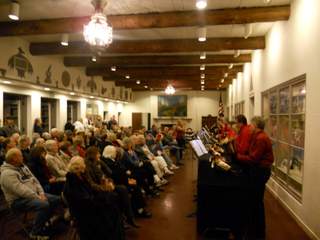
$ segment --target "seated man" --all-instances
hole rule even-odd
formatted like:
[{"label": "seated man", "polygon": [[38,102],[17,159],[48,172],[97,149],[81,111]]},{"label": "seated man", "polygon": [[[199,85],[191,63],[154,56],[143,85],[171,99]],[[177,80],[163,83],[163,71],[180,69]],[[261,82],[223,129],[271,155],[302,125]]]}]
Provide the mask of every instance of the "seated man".
[{"label": "seated man", "polygon": [[22,211],[35,211],[36,215],[32,230],[30,234],[30,239],[38,239],[40,235],[43,239],[47,239],[50,237],[45,236],[44,230],[45,224],[51,217],[53,209],[60,204],[60,197],[44,193],[43,189],[38,181],[31,172],[26,165],[23,164],[23,157],[21,151],[16,148],[11,148],[6,155],[6,162],[1,167],[1,173],[0,182],[2,190],[8,203],[13,210]]}]

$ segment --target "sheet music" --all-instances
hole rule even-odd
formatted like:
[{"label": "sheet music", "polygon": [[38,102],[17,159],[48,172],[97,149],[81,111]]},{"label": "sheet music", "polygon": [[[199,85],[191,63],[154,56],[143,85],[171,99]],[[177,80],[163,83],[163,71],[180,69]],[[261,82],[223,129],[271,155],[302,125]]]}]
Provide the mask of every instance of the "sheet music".
[{"label": "sheet music", "polygon": [[190,143],[197,156],[198,157],[202,156],[204,154],[208,153],[208,152],[203,144],[201,140],[193,140],[191,141],[190,142]]}]

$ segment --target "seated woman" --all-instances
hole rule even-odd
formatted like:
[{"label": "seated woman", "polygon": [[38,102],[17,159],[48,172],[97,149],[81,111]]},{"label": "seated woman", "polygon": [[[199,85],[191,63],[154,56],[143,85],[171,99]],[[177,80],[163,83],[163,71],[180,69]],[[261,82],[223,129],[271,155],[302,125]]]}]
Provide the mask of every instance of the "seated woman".
[{"label": "seated woman", "polygon": [[112,178],[110,179],[112,172],[106,164],[100,160],[100,156],[99,149],[93,146],[87,149],[85,162],[87,167],[87,171],[86,171],[89,182],[94,189],[98,192],[103,192],[109,195],[113,195],[119,201],[117,201],[119,209],[123,212],[126,218],[127,223],[135,227],[133,212],[132,208],[129,194],[126,186],[118,185],[114,186]]},{"label": "seated woman", "polygon": [[52,175],[55,176],[57,181],[66,181],[67,167],[65,164],[61,159],[58,154],[58,144],[56,140],[47,140],[45,144],[45,148],[47,152],[46,159],[48,166],[49,169]]},{"label": "seated woman", "polygon": [[113,180],[116,185],[121,185],[126,186],[128,190],[131,194],[131,202],[133,209],[138,217],[151,217],[151,213],[147,212],[145,208],[146,205],[145,200],[142,195],[141,187],[137,184],[136,180],[131,177],[131,171],[126,169],[126,168],[121,161],[116,159],[117,153],[116,147],[112,146],[106,146],[103,152],[102,161],[106,163],[112,172],[111,176]]},{"label": "seated woman", "polygon": [[31,151],[30,156],[30,160],[28,164],[30,168],[30,169],[34,175],[38,180],[43,188],[45,192],[50,193],[56,195],[60,195],[62,191],[64,186],[64,182],[59,181],[51,174],[46,161],[46,155],[47,153],[44,147],[34,147]]},{"label": "seated woman", "polygon": [[86,166],[84,161],[81,157],[77,156],[71,159],[68,168],[67,179],[64,191],[64,196],[70,208],[70,212],[77,222],[77,227],[81,240],[88,240],[92,239],[101,240],[120,240],[125,239],[120,216],[118,210],[114,206],[115,204],[112,198],[100,193],[93,189],[86,174]]}]

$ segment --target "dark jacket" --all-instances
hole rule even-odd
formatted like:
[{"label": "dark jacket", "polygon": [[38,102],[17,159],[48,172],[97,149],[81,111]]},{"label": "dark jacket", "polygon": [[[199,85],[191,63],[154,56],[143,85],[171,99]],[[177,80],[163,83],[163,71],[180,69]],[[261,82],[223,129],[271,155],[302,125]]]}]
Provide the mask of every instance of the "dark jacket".
[{"label": "dark jacket", "polygon": [[72,173],[68,173],[66,177],[66,183],[64,193],[65,198],[67,201],[71,214],[76,220],[77,226],[81,240],[89,240],[93,239],[102,240],[117,240],[124,239],[120,216],[118,211],[113,204],[109,204],[104,198],[104,194],[97,194],[85,176],[81,177],[81,178]]},{"label": "dark jacket", "polygon": [[102,157],[102,161],[107,164],[107,166],[111,169],[112,173],[111,177],[116,185],[123,185],[128,186],[128,176],[126,172],[126,167],[120,162],[122,161],[116,161],[109,158],[106,158]]},{"label": "dark jacket", "polygon": [[41,137],[42,135],[42,134],[44,131],[42,127],[38,125],[34,125],[33,130],[34,133],[39,133],[40,135]]}]

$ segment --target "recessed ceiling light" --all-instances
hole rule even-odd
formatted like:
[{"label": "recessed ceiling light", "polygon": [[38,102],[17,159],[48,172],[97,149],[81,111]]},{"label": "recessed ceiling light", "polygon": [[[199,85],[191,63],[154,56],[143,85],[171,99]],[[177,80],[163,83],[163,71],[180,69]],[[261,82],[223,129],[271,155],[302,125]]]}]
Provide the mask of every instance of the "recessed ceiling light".
[{"label": "recessed ceiling light", "polygon": [[76,94],[74,92],[70,92],[70,95],[74,96]]},{"label": "recessed ceiling light", "polygon": [[200,59],[203,59],[201,60],[206,59],[206,52],[202,52],[200,55]]},{"label": "recessed ceiling light", "polygon": [[222,86],[222,84],[219,84],[219,88],[223,87]]},{"label": "recessed ceiling light", "polygon": [[50,91],[52,89],[48,88],[44,88],[45,91]]},{"label": "recessed ceiling light", "polygon": [[130,75],[126,75],[125,77],[126,79],[130,79]]},{"label": "recessed ceiling light", "polygon": [[201,79],[204,79],[205,78],[205,74],[201,74]]},{"label": "recessed ceiling light", "polygon": [[234,65],[232,64],[230,64],[228,68],[231,69],[232,69]]},{"label": "recessed ceiling light", "polygon": [[200,42],[204,42],[206,41],[206,37],[207,33],[206,27],[201,27],[199,28],[198,29],[198,41]]},{"label": "recessed ceiling light", "polygon": [[206,8],[207,6],[207,0],[196,0],[196,5],[197,9],[202,10]]},{"label": "recessed ceiling light", "polygon": [[201,89],[202,92],[205,88],[202,84]]},{"label": "recessed ceiling light", "polygon": [[228,77],[228,73],[225,73],[224,76],[224,78],[227,78]]},{"label": "recessed ceiling light", "polygon": [[240,50],[235,50],[234,53],[234,58],[235,58],[239,57],[241,53]]},{"label": "recessed ceiling light", "polygon": [[144,88],[148,88],[147,84],[146,86],[145,84]]},{"label": "recessed ceiling light", "polygon": [[201,85],[204,85],[205,83],[205,81],[203,80],[201,80]]},{"label": "recessed ceiling light", "polygon": [[110,70],[111,68],[111,71],[115,72],[117,70],[116,67],[117,66],[111,66]]},{"label": "recessed ceiling light", "polygon": [[204,71],[205,69],[205,65],[201,65],[200,68],[201,71]]},{"label": "recessed ceiling light", "polygon": [[91,96],[89,97],[92,99],[95,97]]},{"label": "recessed ceiling light", "polygon": [[9,81],[3,81],[3,83],[7,84],[11,84],[13,82]]},{"label": "recessed ceiling light", "polygon": [[69,38],[68,34],[63,34],[61,38],[61,45],[64,46],[68,46]]},{"label": "recessed ceiling light", "polygon": [[10,13],[8,15],[9,18],[16,21],[19,20],[19,10],[20,6],[18,2],[14,1],[12,3],[11,1],[11,6]]},{"label": "recessed ceiling light", "polygon": [[97,60],[96,56],[92,56],[92,59],[90,59],[94,62],[98,61]]},{"label": "recessed ceiling light", "polygon": [[265,4],[269,4],[273,1],[271,0],[264,0],[263,1]]},{"label": "recessed ceiling light", "polygon": [[223,79],[221,79],[221,83],[224,83],[225,80]]},{"label": "recessed ceiling light", "polygon": [[136,84],[140,84],[141,83],[139,79],[138,81],[137,79]]}]

